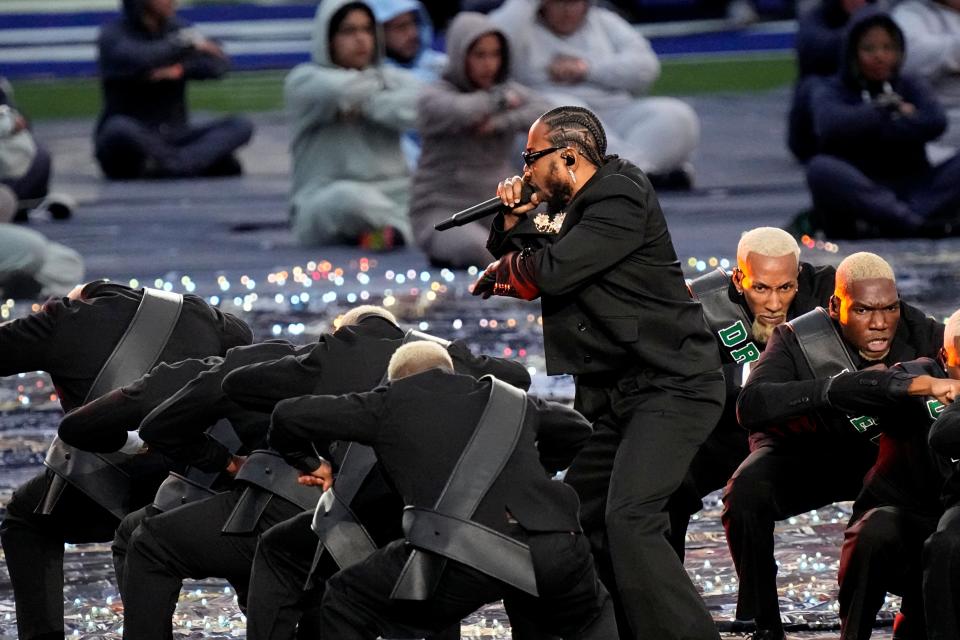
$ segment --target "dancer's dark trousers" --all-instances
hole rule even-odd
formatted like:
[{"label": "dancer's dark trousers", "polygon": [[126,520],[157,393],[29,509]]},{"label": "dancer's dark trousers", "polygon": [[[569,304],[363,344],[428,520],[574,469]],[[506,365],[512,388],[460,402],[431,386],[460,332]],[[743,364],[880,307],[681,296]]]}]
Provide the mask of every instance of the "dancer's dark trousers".
[{"label": "dancer's dark trousers", "polygon": [[777,521],[839,501],[856,499],[862,488],[864,475],[875,462],[877,447],[868,441],[859,442],[854,446],[845,446],[817,439],[818,446],[802,447],[791,441],[756,448],[733,475],[725,490],[722,520],[739,581],[737,618],[743,620],[754,619],[759,629],[782,630],[776,580],[777,568],[774,556],[774,526]]},{"label": "dancer's dark trousers", "polygon": [[503,599],[509,609],[522,612],[541,628],[569,640],[608,640],[617,636],[611,600],[595,574],[588,543],[582,535],[569,533],[530,534],[526,541],[531,547],[540,598],[535,598],[465,565],[449,561],[432,599],[425,601],[393,600],[390,595],[410,552],[410,547],[402,540],[395,541],[377,551],[364,561],[336,574],[328,580],[321,613],[322,637],[340,640],[369,640],[388,633],[390,637],[417,637],[446,629],[485,604]]},{"label": "dancer's dark trousers", "polygon": [[877,613],[883,605],[888,591],[902,596],[903,624],[909,624],[913,634],[908,637],[925,638],[921,588],[922,576],[922,564],[921,559],[924,542],[936,528],[938,517],[892,506],[880,506],[868,510],[862,515],[855,513],[845,533],[838,578],[840,586],[839,597],[842,640],[865,640],[871,637]]},{"label": "dancer's dark trousers", "polygon": [[960,638],[960,505],[954,505],[941,516],[936,532],[925,542],[923,553],[923,593],[927,625],[928,640],[944,640]]},{"label": "dancer's dark trousers", "polygon": [[126,555],[123,598],[125,615],[123,636],[130,640],[170,640],[172,636],[172,618],[184,579],[215,577],[226,579],[236,589],[240,603],[244,604],[251,569],[259,535],[269,528],[300,513],[302,508],[274,495],[262,513],[255,530],[244,534],[222,534],[222,529],[242,493],[242,487],[236,489],[144,519],[130,537]]},{"label": "dancer's dark trousers", "polygon": [[593,421],[594,433],[587,445],[576,457],[565,479],[581,496],[581,520],[592,546],[601,578],[618,600],[620,638],[695,639],[718,638],[717,630],[698,593],[665,536],[669,525],[665,505],[681,484],[693,458],[720,418],[725,398],[725,386],[720,370],[686,379],[667,378],[646,372],[613,380],[582,376],[577,379],[575,407]]},{"label": "dancer's dark trousers", "polygon": [[[24,640],[64,638],[63,594],[64,576],[64,543],[110,542],[120,521],[78,490],[67,485],[50,516],[35,513],[46,492],[48,484],[55,475],[50,471],[44,471],[16,489],[9,503],[0,533],[14,594],[17,615],[18,637]],[[152,499],[156,483],[147,483],[144,494],[135,497],[142,504]]]}]

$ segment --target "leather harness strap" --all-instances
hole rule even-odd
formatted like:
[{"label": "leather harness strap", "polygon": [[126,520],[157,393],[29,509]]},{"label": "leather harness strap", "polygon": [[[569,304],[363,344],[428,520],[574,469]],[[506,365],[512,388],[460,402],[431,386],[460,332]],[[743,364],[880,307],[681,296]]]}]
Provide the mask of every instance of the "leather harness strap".
[{"label": "leather harness strap", "polygon": [[[156,464],[152,464],[142,455],[133,456],[121,453],[100,454],[83,451],[68,445],[56,437],[47,452],[45,465],[56,474],[49,484],[37,510],[40,514],[50,514],[68,482],[120,519],[133,509],[130,480],[139,471],[155,471]],[[142,297],[136,313],[95,379],[84,402],[89,402],[113,390],[133,382],[153,368],[167,344],[181,313],[183,302],[182,295],[144,287]]]}]

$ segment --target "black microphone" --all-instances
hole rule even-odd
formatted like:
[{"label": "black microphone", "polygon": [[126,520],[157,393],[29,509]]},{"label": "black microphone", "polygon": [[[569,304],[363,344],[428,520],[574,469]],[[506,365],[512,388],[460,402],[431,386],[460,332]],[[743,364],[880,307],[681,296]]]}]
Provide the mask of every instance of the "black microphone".
[{"label": "black microphone", "polygon": [[[495,214],[501,211],[508,211],[512,208],[505,206],[499,197],[495,197],[477,204],[458,212],[448,219],[435,225],[436,230],[441,231],[465,225],[469,223]],[[535,190],[527,183],[523,183],[520,201],[520,205],[529,203]]]}]

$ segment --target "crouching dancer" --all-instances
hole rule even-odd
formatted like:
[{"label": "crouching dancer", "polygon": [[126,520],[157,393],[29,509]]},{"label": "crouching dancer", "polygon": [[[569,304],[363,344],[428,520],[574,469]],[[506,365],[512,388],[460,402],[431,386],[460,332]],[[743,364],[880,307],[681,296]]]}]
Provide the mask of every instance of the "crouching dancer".
[{"label": "crouching dancer", "polygon": [[541,626],[566,638],[611,638],[617,635],[610,598],[598,582],[587,542],[577,520],[577,498],[572,489],[550,479],[539,464],[538,448],[562,448],[581,441],[582,420],[564,423],[542,420],[549,406],[493,378],[476,379],[455,374],[448,354],[440,346],[425,343],[401,346],[390,360],[387,385],[363,394],[303,397],[278,403],[271,420],[270,443],[293,464],[307,473],[302,481],[329,484],[329,469],[310,447],[334,438],[371,445],[385,472],[405,501],[404,536],[329,579],[321,613],[322,636],[344,640],[398,632],[410,634],[440,631],[488,602],[504,599],[527,612]]}]

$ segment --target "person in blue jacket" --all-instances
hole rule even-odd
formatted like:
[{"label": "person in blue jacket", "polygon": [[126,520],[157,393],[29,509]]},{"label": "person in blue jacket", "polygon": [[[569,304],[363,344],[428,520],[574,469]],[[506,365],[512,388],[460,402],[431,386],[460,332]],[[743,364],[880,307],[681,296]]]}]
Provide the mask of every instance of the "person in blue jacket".
[{"label": "person in blue jacket", "polygon": [[220,78],[227,72],[230,62],[219,44],[203,36],[176,17],[176,0],[122,0],[122,16],[101,28],[98,40],[103,107],[94,135],[95,156],[105,176],[110,179],[187,177],[240,174],[241,167],[233,152],[250,140],[253,130],[252,123],[244,117],[230,116],[201,125],[189,123],[185,98],[187,80]]},{"label": "person in blue jacket", "polygon": [[853,17],[845,38],[841,68],[834,77],[815,88],[811,110],[818,140],[818,152],[807,165],[807,179],[814,205],[814,224],[835,237],[889,237],[943,235],[960,230],[960,157],[956,156],[933,168],[927,159],[925,145],[943,134],[947,124],[945,112],[922,79],[899,73],[905,52],[903,34],[887,13],[867,7]]},{"label": "person in blue jacket", "polygon": [[866,4],[875,0],[822,0],[817,5],[802,15],[798,20],[796,39],[797,79],[788,118],[788,148],[798,161],[805,164],[816,152],[816,137],[810,112],[813,89],[826,78],[833,76],[839,68],[844,34],[851,15]]}]

